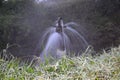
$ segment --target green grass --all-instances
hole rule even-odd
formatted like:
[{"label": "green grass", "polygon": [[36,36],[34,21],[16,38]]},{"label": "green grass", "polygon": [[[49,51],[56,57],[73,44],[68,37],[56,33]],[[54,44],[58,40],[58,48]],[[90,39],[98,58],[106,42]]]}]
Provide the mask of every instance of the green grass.
[{"label": "green grass", "polygon": [[88,53],[91,53],[91,51],[88,51],[87,54],[84,54],[78,57],[72,57],[72,58],[64,56],[62,59],[56,60],[50,63],[47,59],[45,64],[41,64],[34,66],[36,65],[32,65],[32,62],[28,64],[19,60],[19,59],[14,58],[8,61],[4,60],[5,59],[0,59],[0,80],[120,80],[120,47],[117,48],[112,48],[108,53],[104,51],[103,52],[101,55],[97,56],[92,56]]}]

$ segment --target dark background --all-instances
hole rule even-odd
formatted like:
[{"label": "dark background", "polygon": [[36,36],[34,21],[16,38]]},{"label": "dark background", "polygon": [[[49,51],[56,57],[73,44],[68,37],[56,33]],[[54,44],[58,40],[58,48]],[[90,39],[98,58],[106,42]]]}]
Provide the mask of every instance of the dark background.
[{"label": "dark background", "polygon": [[53,25],[54,21],[60,16],[64,18],[64,22],[75,22],[79,24],[80,26],[80,30],[81,28],[84,33],[83,37],[84,36],[90,45],[92,45],[96,51],[99,51],[106,48],[117,46],[120,44],[120,0],[51,0],[40,2],[39,4],[33,0],[0,0],[0,50],[2,50],[6,48],[7,44],[12,45],[14,46],[8,48],[8,49],[12,54],[16,56],[33,55],[40,55],[38,54],[40,53],[35,51],[37,46],[39,47],[39,42],[42,35],[46,28]]}]

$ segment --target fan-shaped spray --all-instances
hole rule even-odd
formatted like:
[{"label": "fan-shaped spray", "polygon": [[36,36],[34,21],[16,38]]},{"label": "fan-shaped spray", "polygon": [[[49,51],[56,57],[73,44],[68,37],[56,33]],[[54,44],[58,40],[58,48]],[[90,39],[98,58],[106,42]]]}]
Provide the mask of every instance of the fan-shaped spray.
[{"label": "fan-shaped spray", "polygon": [[80,48],[85,49],[88,45],[88,44],[84,37],[78,32],[73,28],[72,27],[71,25],[76,26],[77,24],[73,22],[68,23],[64,24],[63,25],[63,21],[61,17],[60,16],[56,22],[55,26],[48,29],[47,30],[44,34],[42,38],[42,46],[44,46],[43,50],[40,54],[41,59],[44,60],[44,57],[46,57],[60,58],[64,55],[67,55],[65,54],[71,52],[69,51],[74,51],[74,47],[75,49],[76,47],[82,49]]}]

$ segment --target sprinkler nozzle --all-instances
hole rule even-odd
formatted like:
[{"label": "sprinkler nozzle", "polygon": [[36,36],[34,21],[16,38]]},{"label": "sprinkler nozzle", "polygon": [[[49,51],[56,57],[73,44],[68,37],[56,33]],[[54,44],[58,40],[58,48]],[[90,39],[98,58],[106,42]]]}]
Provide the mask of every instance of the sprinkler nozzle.
[{"label": "sprinkler nozzle", "polygon": [[58,19],[56,25],[56,32],[62,32],[63,24],[63,22],[62,17],[58,17]]}]

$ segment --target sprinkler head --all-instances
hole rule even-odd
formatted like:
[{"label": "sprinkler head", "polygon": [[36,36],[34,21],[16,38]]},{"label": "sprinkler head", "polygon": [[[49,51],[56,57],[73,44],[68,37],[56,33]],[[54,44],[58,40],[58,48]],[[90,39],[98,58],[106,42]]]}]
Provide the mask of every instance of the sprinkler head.
[{"label": "sprinkler head", "polygon": [[58,19],[56,25],[56,32],[62,32],[63,30],[62,31],[63,27],[63,22],[62,17],[58,17]]}]

